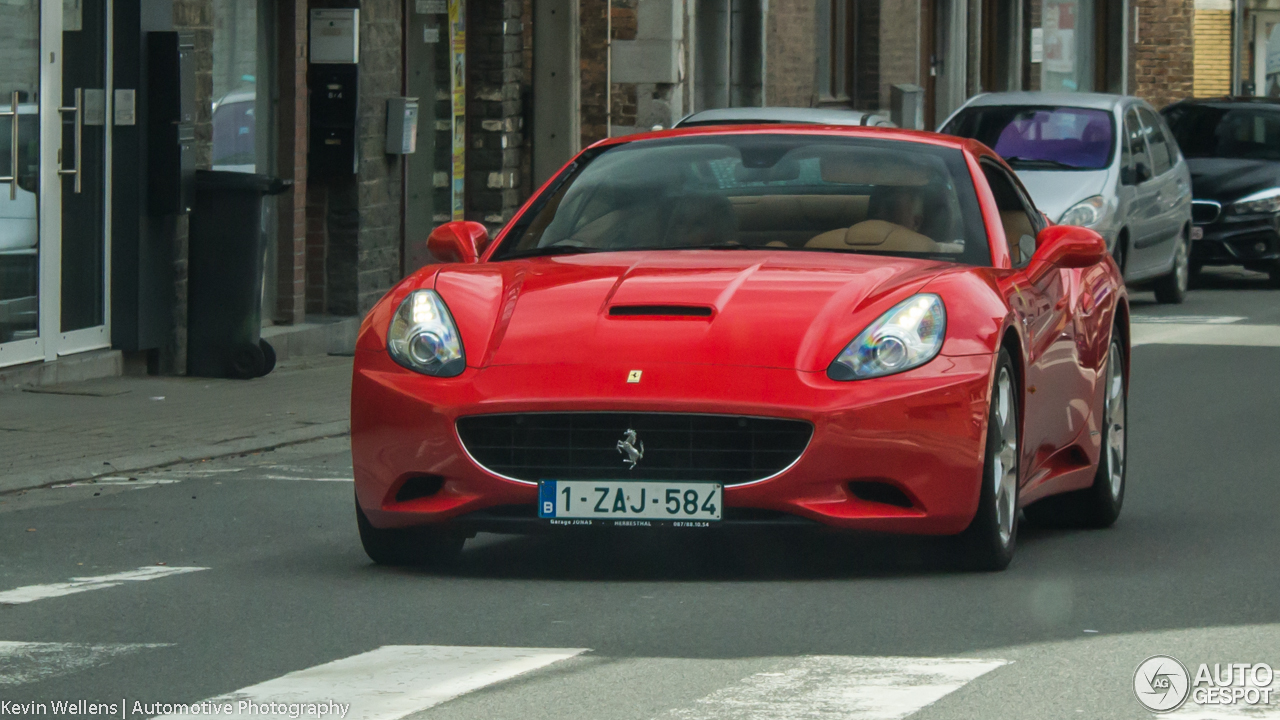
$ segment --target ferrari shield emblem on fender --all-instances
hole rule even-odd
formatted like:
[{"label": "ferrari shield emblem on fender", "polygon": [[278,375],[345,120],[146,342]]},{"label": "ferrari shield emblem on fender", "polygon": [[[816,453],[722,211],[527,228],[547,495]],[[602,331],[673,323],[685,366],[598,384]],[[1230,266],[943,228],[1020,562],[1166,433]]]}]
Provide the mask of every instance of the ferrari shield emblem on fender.
[{"label": "ferrari shield emblem on fender", "polygon": [[634,469],[638,462],[643,458],[644,452],[644,447],[643,442],[637,439],[637,434],[633,429],[629,429],[625,432],[624,439],[617,442],[616,446],[617,450],[625,456],[624,463],[630,463],[630,469]]},{"label": "ferrari shield emblem on fender", "polygon": [[627,377],[627,383],[638,383],[641,381],[642,371],[640,370],[631,370]]}]

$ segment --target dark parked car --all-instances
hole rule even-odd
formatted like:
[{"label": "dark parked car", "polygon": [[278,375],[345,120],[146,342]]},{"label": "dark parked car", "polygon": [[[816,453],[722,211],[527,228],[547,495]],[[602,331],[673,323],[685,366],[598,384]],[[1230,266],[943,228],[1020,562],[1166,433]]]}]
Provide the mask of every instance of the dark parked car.
[{"label": "dark parked car", "polygon": [[1280,100],[1265,98],[1227,98],[1211,100],[1188,100],[1171,105],[1162,111],[1190,166],[1193,189],[1193,219],[1192,274],[1207,265],[1241,265],[1248,269],[1268,273],[1273,287],[1280,288]]}]

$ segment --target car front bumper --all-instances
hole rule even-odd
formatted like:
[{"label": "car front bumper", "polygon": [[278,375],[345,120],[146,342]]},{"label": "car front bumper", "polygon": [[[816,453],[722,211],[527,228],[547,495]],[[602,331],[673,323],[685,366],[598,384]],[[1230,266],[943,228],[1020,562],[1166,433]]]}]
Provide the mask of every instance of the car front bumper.
[{"label": "car front bumper", "polygon": [[[351,435],[357,499],[372,524],[384,528],[446,523],[476,529],[546,527],[548,523],[536,520],[537,484],[500,476],[479,465],[464,448],[456,428],[458,417],[495,413],[617,411],[713,414],[801,419],[813,425],[813,436],[797,461],[774,477],[724,488],[724,525],[762,521],[816,523],[842,529],[892,533],[953,534],[967,527],[976,510],[982,471],[993,355],[940,356],[921,368],[894,376],[846,383],[829,380],[825,374],[771,368],[672,364],[644,368],[642,383],[624,382],[631,368],[584,365],[471,367],[456,378],[434,378],[411,372],[392,362],[384,351],[358,350],[353,373]],[[859,499],[850,488],[850,481],[890,484],[910,499],[910,507]],[[397,491],[406,480],[426,475],[442,479],[439,490],[427,496],[397,502]]]},{"label": "car front bumper", "polygon": [[1197,225],[1204,235],[1192,243],[1191,261],[1200,265],[1265,265],[1280,260],[1280,217],[1268,215],[1228,219],[1224,216],[1211,223]]}]

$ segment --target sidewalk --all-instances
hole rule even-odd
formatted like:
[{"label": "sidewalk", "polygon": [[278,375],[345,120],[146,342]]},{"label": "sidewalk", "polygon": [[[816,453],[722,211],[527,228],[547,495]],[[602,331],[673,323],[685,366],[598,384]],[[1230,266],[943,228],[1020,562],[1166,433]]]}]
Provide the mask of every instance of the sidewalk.
[{"label": "sidewalk", "polygon": [[172,463],[249,452],[312,439],[348,433],[351,358],[322,356],[283,361],[271,375],[250,381],[176,377],[121,377],[20,390],[0,389],[0,493],[69,480],[121,474]]}]

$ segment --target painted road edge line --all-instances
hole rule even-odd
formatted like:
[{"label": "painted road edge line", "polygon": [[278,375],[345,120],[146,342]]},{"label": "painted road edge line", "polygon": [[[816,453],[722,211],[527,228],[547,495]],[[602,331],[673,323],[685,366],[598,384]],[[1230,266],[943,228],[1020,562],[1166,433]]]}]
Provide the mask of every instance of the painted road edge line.
[{"label": "painted road edge line", "polygon": [[67,582],[26,586],[7,591],[0,592],[0,605],[12,605],[28,603],[34,601],[112,587],[128,582],[146,581],[168,576],[208,570],[206,567],[188,567],[146,566],[134,570],[101,576],[73,578]]}]

